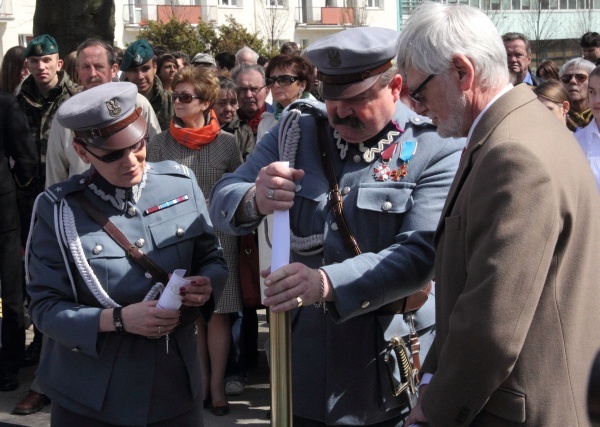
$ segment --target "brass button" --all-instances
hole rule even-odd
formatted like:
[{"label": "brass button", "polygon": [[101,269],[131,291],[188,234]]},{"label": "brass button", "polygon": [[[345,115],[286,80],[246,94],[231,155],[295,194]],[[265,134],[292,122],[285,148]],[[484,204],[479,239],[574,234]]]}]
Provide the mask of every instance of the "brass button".
[{"label": "brass button", "polygon": [[364,301],[361,306],[363,308],[367,308],[370,304],[370,302],[368,301]]},{"label": "brass button", "polygon": [[345,187],[341,190],[341,194],[344,196],[348,194],[351,190],[350,187],[347,186]]},{"label": "brass button", "polygon": [[296,193],[301,191],[302,187],[302,185],[301,184],[297,184],[295,187],[295,190],[294,190]]},{"label": "brass button", "polygon": [[103,250],[103,246],[99,244],[96,244],[93,248],[92,252],[94,253],[92,254],[99,255]]},{"label": "brass button", "polygon": [[151,279],[152,278],[152,274],[149,272],[147,272],[144,274],[147,279]]},{"label": "brass button", "polygon": [[145,244],[145,240],[142,238],[139,239],[135,241],[135,244],[138,248],[142,248]]},{"label": "brass button", "polygon": [[384,211],[389,211],[392,207],[392,203],[388,201],[387,201],[382,204],[381,209]]},{"label": "brass button", "polygon": [[71,348],[72,351],[77,353],[78,352],[82,351],[80,349],[80,348],[76,346],[76,347]]},{"label": "brass button", "polygon": [[362,159],[363,158],[359,155],[357,154],[353,156],[353,162],[356,163],[360,163]]},{"label": "brass button", "polygon": [[330,226],[330,229],[333,231],[338,231],[338,226],[336,222],[332,222]]},{"label": "brass button", "polygon": [[183,237],[184,235],[184,230],[180,227],[178,227],[176,231],[176,236],[179,237]]},{"label": "brass button", "polygon": [[135,216],[137,212],[137,209],[134,207],[130,207],[129,209],[128,207],[127,213],[131,216]]}]

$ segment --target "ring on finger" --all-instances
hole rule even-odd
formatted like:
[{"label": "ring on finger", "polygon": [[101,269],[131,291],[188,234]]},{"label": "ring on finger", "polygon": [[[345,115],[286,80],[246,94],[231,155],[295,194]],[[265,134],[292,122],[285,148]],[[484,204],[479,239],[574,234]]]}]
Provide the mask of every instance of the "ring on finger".
[{"label": "ring on finger", "polygon": [[269,188],[268,191],[267,198],[271,200],[274,200],[274,191],[276,190]]},{"label": "ring on finger", "polygon": [[161,326],[158,326],[158,333],[160,336],[161,332]]},{"label": "ring on finger", "polygon": [[303,303],[303,301],[301,297],[299,295],[296,299],[297,303],[297,308],[302,307]]}]

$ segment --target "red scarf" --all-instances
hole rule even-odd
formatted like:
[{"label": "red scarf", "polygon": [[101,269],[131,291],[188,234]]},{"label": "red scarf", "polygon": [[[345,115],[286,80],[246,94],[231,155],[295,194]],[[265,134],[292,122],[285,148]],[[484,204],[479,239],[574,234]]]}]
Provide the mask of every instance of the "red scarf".
[{"label": "red scarf", "polygon": [[176,118],[175,117],[171,120],[170,127],[170,132],[176,141],[188,148],[196,150],[214,141],[220,132],[220,127],[215,112],[210,109],[210,122],[201,128],[184,128],[176,126],[175,122]]},{"label": "red scarf", "polygon": [[266,111],[266,105],[265,103],[261,109],[257,111],[253,118],[249,119],[246,116],[241,110],[238,110],[238,117],[242,119],[243,120],[245,120],[252,130],[255,135],[256,135],[259,123],[260,123],[261,118],[262,114]]}]

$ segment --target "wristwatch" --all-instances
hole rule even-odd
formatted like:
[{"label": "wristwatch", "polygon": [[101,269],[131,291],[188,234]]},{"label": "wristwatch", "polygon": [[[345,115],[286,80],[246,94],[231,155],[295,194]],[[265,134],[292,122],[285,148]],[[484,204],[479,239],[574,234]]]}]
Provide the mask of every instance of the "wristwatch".
[{"label": "wristwatch", "polygon": [[117,333],[124,333],[125,331],[121,315],[122,309],[124,307],[115,307],[113,310],[113,322]]}]

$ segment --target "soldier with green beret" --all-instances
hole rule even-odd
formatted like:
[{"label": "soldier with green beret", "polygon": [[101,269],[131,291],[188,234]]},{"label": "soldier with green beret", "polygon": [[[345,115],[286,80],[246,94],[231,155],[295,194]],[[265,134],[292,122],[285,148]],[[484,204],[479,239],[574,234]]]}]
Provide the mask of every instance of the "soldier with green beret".
[{"label": "soldier with green beret", "polygon": [[[62,68],[63,61],[59,57],[59,48],[57,42],[51,35],[43,34],[31,40],[22,55],[26,60],[26,66],[31,74],[23,82],[20,92],[17,97],[20,109],[25,113],[31,133],[36,144],[39,159],[36,176],[29,186],[17,189],[17,201],[21,226],[21,240],[24,247],[27,238],[33,205],[35,198],[45,187],[46,154],[48,139],[53,118],[60,105],[80,90],[79,86],[72,82],[68,74]],[[26,351],[24,365],[29,366],[38,362],[42,336],[37,329],[34,340]]]},{"label": "soldier with green beret", "polygon": [[163,86],[159,78],[156,78],[157,68],[157,59],[152,48],[148,42],[143,38],[136,41],[130,45],[125,52],[120,67],[121,71],[125,72],[128,81],[136,85],[139,93],[145,96],[150,102],[158,119],[161,129],[168,129],[172,118],[174,115],[174,107],[168,91]]}]

